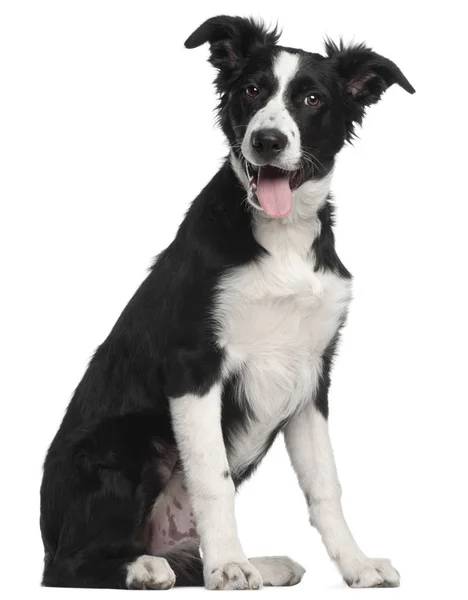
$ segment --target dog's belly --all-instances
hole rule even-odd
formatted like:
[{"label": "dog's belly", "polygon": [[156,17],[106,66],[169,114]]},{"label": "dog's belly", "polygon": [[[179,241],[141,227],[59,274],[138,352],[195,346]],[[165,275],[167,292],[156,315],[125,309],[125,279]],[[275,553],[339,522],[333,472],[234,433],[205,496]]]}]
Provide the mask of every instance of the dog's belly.
[{"label": "dog's belly", "polygon": [[187,491],[183,485],[183,479],[180,472],[176,472],[171,477],[162,493],[158,497],[153,507],[147,526],[147,542],[149,550],[153,553],[165,552],[186,541],[197,538],[196,526]]}]

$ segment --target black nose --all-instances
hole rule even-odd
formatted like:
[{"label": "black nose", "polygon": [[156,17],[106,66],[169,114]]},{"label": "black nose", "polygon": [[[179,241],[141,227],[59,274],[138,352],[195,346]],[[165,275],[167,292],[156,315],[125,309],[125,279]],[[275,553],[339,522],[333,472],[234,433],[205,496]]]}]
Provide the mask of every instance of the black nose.
[{"label": "black nose", "polygon": [[288,142],[287,136],[277,129],[262,129],[253,132],[251,138],[251,143],[258,156],[265,160],[271,160],[278,156],[286,147]]}]

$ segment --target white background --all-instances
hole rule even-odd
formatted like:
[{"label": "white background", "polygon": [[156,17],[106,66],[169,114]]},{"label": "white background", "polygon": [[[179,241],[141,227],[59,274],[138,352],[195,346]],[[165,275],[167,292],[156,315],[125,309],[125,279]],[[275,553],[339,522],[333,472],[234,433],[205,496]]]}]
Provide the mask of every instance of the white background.
[{"label": "white background", "polygon": [[[8,598],[25,593],[46,598],[118,597],[115,591],[52,590],[39,588],[43,554],[39,531],[39,489],[43,457],[92,352],[104,338],[145,274],[153,256],[169,244],[190,202],[216,171],[227,149],[214,125],[213,71],[206,61],[208,48],[186,51],[182,42],[205,18],[221,13],[261,16],[284,27],[282,44],[320,51],[324,35],[366,42],[399,65],[418,92],[412,97],[394,86],[369,113],[358,141],[340,154],[333,185],[338,209],[337,248],[355,278],[354,301],[336,365],[331,396],[331,433],[344,492],[344,509],[358,542],[369,555],[390,557],[403,576],[400,590],[348,590],[328,558],[318,536],[308,525],[305,506],[280,439],[253,478],[240,490],[237,510],[241,537],[248,555],[289,554],[309,570],[300,587],[260,592],[263,598],[296,595],[411,598],[437,593],[460,598],[466,590],[467,530],[466,461],[467,457],[466,312],[467,237],[466,148],[466,46],[460,2],[293,2],[257,1],[175,2],[98,0],[25,2],[17,0],[0,4],[0,55],[1,333],[1,595]],[[171,596],[198,597],[209,592],[202,589],[168,591]]]}]

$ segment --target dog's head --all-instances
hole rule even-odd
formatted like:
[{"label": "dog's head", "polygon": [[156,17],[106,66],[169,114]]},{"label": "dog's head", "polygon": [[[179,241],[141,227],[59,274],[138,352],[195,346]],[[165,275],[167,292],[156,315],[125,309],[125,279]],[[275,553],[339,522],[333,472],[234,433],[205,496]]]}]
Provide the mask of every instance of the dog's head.
[{"label": "dog's head", "polygon": [[309,181],[325,178],[333,167],[335,155],[353,135],[355,124],[361,123],[367,106],[377,102],[388,87],[396,83],[409,93],[413,93],[414,89],[396,65],[363,45],[343,46],[326,41],[326,56],[276,45],[279,38],[278,30],[268,31],[261,23],[239,17],[217,16],[204,22],[184,43],[188,49],[210,42],[210,61],[218,72],[215,82],[220,96],[219,114],[221,126],[231,145],[233,156],[248,191],[248,202],[273,217],[284,217],[291,211],[294,191]]}]

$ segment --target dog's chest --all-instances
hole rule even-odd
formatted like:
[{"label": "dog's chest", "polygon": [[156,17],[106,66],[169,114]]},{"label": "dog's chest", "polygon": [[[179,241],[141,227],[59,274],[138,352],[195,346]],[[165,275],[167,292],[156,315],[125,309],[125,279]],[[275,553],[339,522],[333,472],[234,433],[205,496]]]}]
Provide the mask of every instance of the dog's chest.
[{"label": "dog's chest", "polygon": [[[321,371],[321,356],[338,329],[350,298],[350,282],[330,272],[314,271],[315,259],[312,249],[313,239],[318,233],[318,222],[312,222],[300,225],[270,222],[256,231],[257,240],[270,252],[257,263],[231,272],[222,280],[215,314],[218,327],[218,340],[227,357],[227,369],[238,373],[239,401],[247,402],[250,410],[255,416],[245,434],[256,439],[254,443],[260,445],[278,425],[290,416],[301,404],[309,399],[314,391]],[[244,438],[241,445],[246,446]]]}]

